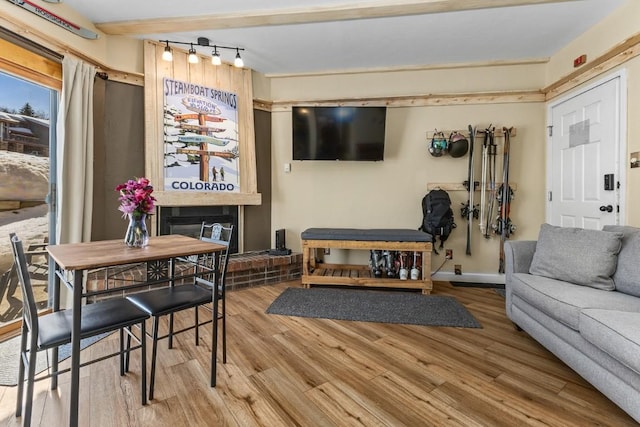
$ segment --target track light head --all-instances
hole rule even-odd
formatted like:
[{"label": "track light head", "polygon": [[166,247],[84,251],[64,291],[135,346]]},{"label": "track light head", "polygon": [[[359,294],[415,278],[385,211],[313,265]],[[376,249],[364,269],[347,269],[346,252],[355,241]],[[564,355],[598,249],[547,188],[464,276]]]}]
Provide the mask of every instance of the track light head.
[{"label": "track light head", "polygon": [[244,65],[244,63],[240,55],[239,50],[240,49],[236,49],[237,52],[235,58],[234,62],[234,66],[238,68],[242,68]]},{"label": "track light head", "polygon": [[212,56],[211,60],[212,64],[217,66],[222,64],[221,58],[220,55],[217,50],[217,46],[214,45],[214,51],[212,52]]},{"label": "track light head", "polygon": [[163,60],[171,62],[173,59],[172,51],[169,45],[169,43],[170,42],[166,41],[166,45],[162,54],[162,58]]},{"label": "track light head", "polygon": [[188,52],[188,62],[192,64],[197,64],[199,61],[199,59],[195,50],[193,46],[193,44],[191,44],[191,46]]}]

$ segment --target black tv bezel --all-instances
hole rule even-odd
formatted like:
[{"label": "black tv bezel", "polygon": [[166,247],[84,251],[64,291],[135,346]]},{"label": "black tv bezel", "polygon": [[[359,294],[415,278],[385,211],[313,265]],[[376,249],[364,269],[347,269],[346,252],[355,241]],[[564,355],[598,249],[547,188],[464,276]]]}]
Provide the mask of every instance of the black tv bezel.
[{"label": "black tv bezel", "polygon": [[[386,141],[386,126],[387,106],[312,106],[298,105],[292,107],[292,160],[297,161],[316,161],[367,162],[378,162],[384,160]],[[303,109],[310,109],[314,110],[321,109],[343,109],[345,108],[354,109],[358,110],[373,109],[384,111],[384,121],[382,131],[382,139],[380,143],[377,144],[381,146],[380,155],[381,156],[371,157],[347,158],[339,156],[321,157],[300,156],[300,154],[296,155],[296,131],[295,126],[296,110]]]}]

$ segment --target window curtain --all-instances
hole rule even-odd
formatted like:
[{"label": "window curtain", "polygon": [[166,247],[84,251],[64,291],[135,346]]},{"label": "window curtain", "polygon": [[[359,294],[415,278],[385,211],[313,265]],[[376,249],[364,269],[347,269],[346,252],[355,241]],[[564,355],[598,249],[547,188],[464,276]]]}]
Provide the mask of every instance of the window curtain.
[{"label": "window curtain", "polygon": [[62,86],[57,123],[57,210],[56,243],[75,243],[91,240],[91,228],[93,189],[93,88],[96,68],[73,57],[65,56],[62,61]]}]

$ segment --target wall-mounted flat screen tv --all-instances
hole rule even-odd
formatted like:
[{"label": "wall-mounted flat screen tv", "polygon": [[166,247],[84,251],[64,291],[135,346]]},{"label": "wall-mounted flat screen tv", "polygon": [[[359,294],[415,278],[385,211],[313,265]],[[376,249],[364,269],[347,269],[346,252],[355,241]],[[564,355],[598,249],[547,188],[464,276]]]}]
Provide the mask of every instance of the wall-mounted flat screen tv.
[{"label": "wall-mounted flat screen tv", "polygon": [[300,106],[292,108],[292,120],[293,160],[334,160],[357,161],[383,161],[384,153],[386,112],[386,107],[306,107]]}]

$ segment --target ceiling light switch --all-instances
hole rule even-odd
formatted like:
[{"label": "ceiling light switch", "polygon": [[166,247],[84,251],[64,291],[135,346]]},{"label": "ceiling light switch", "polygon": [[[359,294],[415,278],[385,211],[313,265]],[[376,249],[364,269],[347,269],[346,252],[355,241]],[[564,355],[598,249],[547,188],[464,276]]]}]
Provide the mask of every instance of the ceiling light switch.
[{"label": "ceiling light switch", "polygon": [[285,163],[284,166],[284,172],[286,173],[290,173],[291,171],[291,163]]}]

